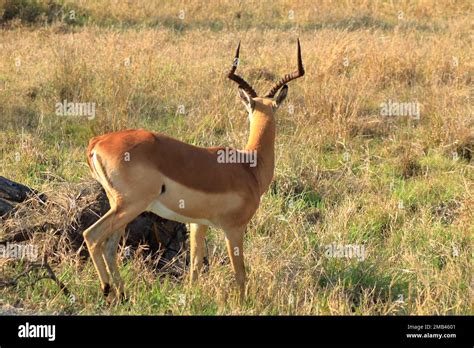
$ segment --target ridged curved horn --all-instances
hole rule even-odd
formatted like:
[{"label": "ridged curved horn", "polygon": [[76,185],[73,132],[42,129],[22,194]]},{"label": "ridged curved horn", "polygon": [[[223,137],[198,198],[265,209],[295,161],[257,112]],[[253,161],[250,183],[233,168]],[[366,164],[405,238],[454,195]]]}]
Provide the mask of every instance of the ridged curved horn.
[{"label": "ridged curved horn", "polygon": [[236,52],[236,53],[232,67],[227,76],[227,77],[235,82],[253,98],[257,97],[257,94],[250,84],[247,82],[241,77],[235,74],[235,72],[239,63],[240,41],[239,43]]},{"label": "ridged curved horn", "polygon": [[276,93],[282,87],[289,82],[297,78],[302,77],[305,73],[302,61],[301,52],[301,48],[299,38],[297,42],[298,68],[299,69],[290,74],[285,75],[284,77],[273,86],[265,97],[269,98],[273,98]]}]

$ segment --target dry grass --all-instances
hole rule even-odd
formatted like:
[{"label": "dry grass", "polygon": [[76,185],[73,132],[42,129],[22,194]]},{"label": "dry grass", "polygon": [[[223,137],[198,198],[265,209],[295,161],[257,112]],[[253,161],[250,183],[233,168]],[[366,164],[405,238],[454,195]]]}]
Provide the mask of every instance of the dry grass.
[{"label": "dry grass", "polygon": [[[211,268],[195,288],[167,276],[158,278],[139,257],[126,263],[122,270],[131,302],[113,307],[105,306],[100,297],[97,278],[91,264],[81,265],[74,256],[64,253],[55,269],[77,297],[72,305],[50,284],[0,290],[1,302],[36,313],[257,314],[472,314],[472,156],[473,140],[472,97],[471,6],[470,2],[383,2],[361,1],[347,4],[338,2],[245,2],[227,1],[211,5],[201,2],[166,2],[66,1],[83,16],[76,26],[58,21],[47,26],[9,21],[0,34],[0,174],[47,191],[56,191],[62,181],[76,183],[89,179],[84,153],[88,138],[108,131],[136,127],[161,131],[197,145],[244,145],[247,133],[247,117],[236,97],[236,87],[225,79],[224,72],[230,65],[237,40],[242,40],[241,71],[262,93],[274,80],[295,67],[295,37],[301,39],[307,76],[290,85],[288,103],[278,112],[277,163],[274,186],[264,197],[260,209],[249,226],[245,244],[249,278],[249,295],[245,304],[238,305],[221,231],[211,230],[208,240]],[[64,100],[97,103],[95,120],[55,116],[55,103]],[[421,118],[380,116],[380,104],[388,100],[421,104]],[[326,245],[364,245],[366,260],[327,258]],[[184,20],[177,17],[184,9]]]}]

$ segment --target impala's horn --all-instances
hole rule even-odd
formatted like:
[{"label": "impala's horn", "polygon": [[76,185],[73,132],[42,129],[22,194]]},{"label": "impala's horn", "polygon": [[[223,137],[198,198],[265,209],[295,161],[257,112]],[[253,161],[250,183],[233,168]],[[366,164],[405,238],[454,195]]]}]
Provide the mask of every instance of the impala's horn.
[{"label": "impala's horn", "polygon": [[298,66],[298,70],[297,70],[290,74],[285,75],[284,77],[273,86],[265,97],[269,98],[273,98],[278,90],[284,86],[284,85],[293,80],[303,76],[305,73],[302,61],[301,52],[301,48],[299,38],[297,41],[297,52]]},{"label": "impala's horn", "polygon": [[241,77],[235,74],[235,72],[239,63],[239,61],[240,41],[239,43],[236,52],[236,54],[231,69],[227,75],[227,77],[235,82],[244,90],[253,98],[257,97],[257,94],[250,84],[247,82]]}]

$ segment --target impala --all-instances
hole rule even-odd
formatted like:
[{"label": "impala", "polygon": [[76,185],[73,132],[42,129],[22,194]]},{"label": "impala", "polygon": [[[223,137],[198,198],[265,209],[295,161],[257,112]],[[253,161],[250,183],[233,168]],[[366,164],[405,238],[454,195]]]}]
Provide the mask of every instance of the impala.
[{"label": "impala", "polygon": [[304,75],[299,39],[297,45],[297,70],[278,81],[264,97],[259,97],[251,85],[235,73],[239,60],[240,42],[237,49],[233,65],[227,76],[238,84],[240,97],[248,112],[250,123],[250,133],[246,147],[242,150],[233,150],[239,154],[256,154],[255,162],[247,163],[219,160],[220,154],[230,148],[216,147],[203,148],[191,145],[159,133],[142,130],[128,130],[115,132],[92,138],[87,149],[87,158],[92,175],[105,189],[111,208],[106,214],[84,232],[84,239],[100,279],[101,287],[106,298],[112,290],[119,297],[123,297],[123,282],[118,271],[117,260],[118,243],[125,230],[126,225],[143,212],[148,211],[167,219],[190,224],[190,282],[196,281],[203,264],[205,237],[208,226],[224,229],[228,252],[241,296],[245,293],[245,276],[243,246],[244,234],[247,225],[258,208],[262,194],[266,192],[273,178],[274,168],[275,112],[287,96],[288,82]]}]

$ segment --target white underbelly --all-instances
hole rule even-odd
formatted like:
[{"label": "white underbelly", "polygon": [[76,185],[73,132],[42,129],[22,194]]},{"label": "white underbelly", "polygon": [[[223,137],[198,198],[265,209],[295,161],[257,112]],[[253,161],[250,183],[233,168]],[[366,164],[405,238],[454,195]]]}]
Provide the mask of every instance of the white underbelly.
[{"label": "white underbelly", "polygon": [[159,200],[155,200],[147,207],[147,211],[151,212],[163,218],[183,223],[195,223],[207,225],[212,226],[211,222],[205,219],[197,219],[189,217],[179,214],[163,205]]}]

